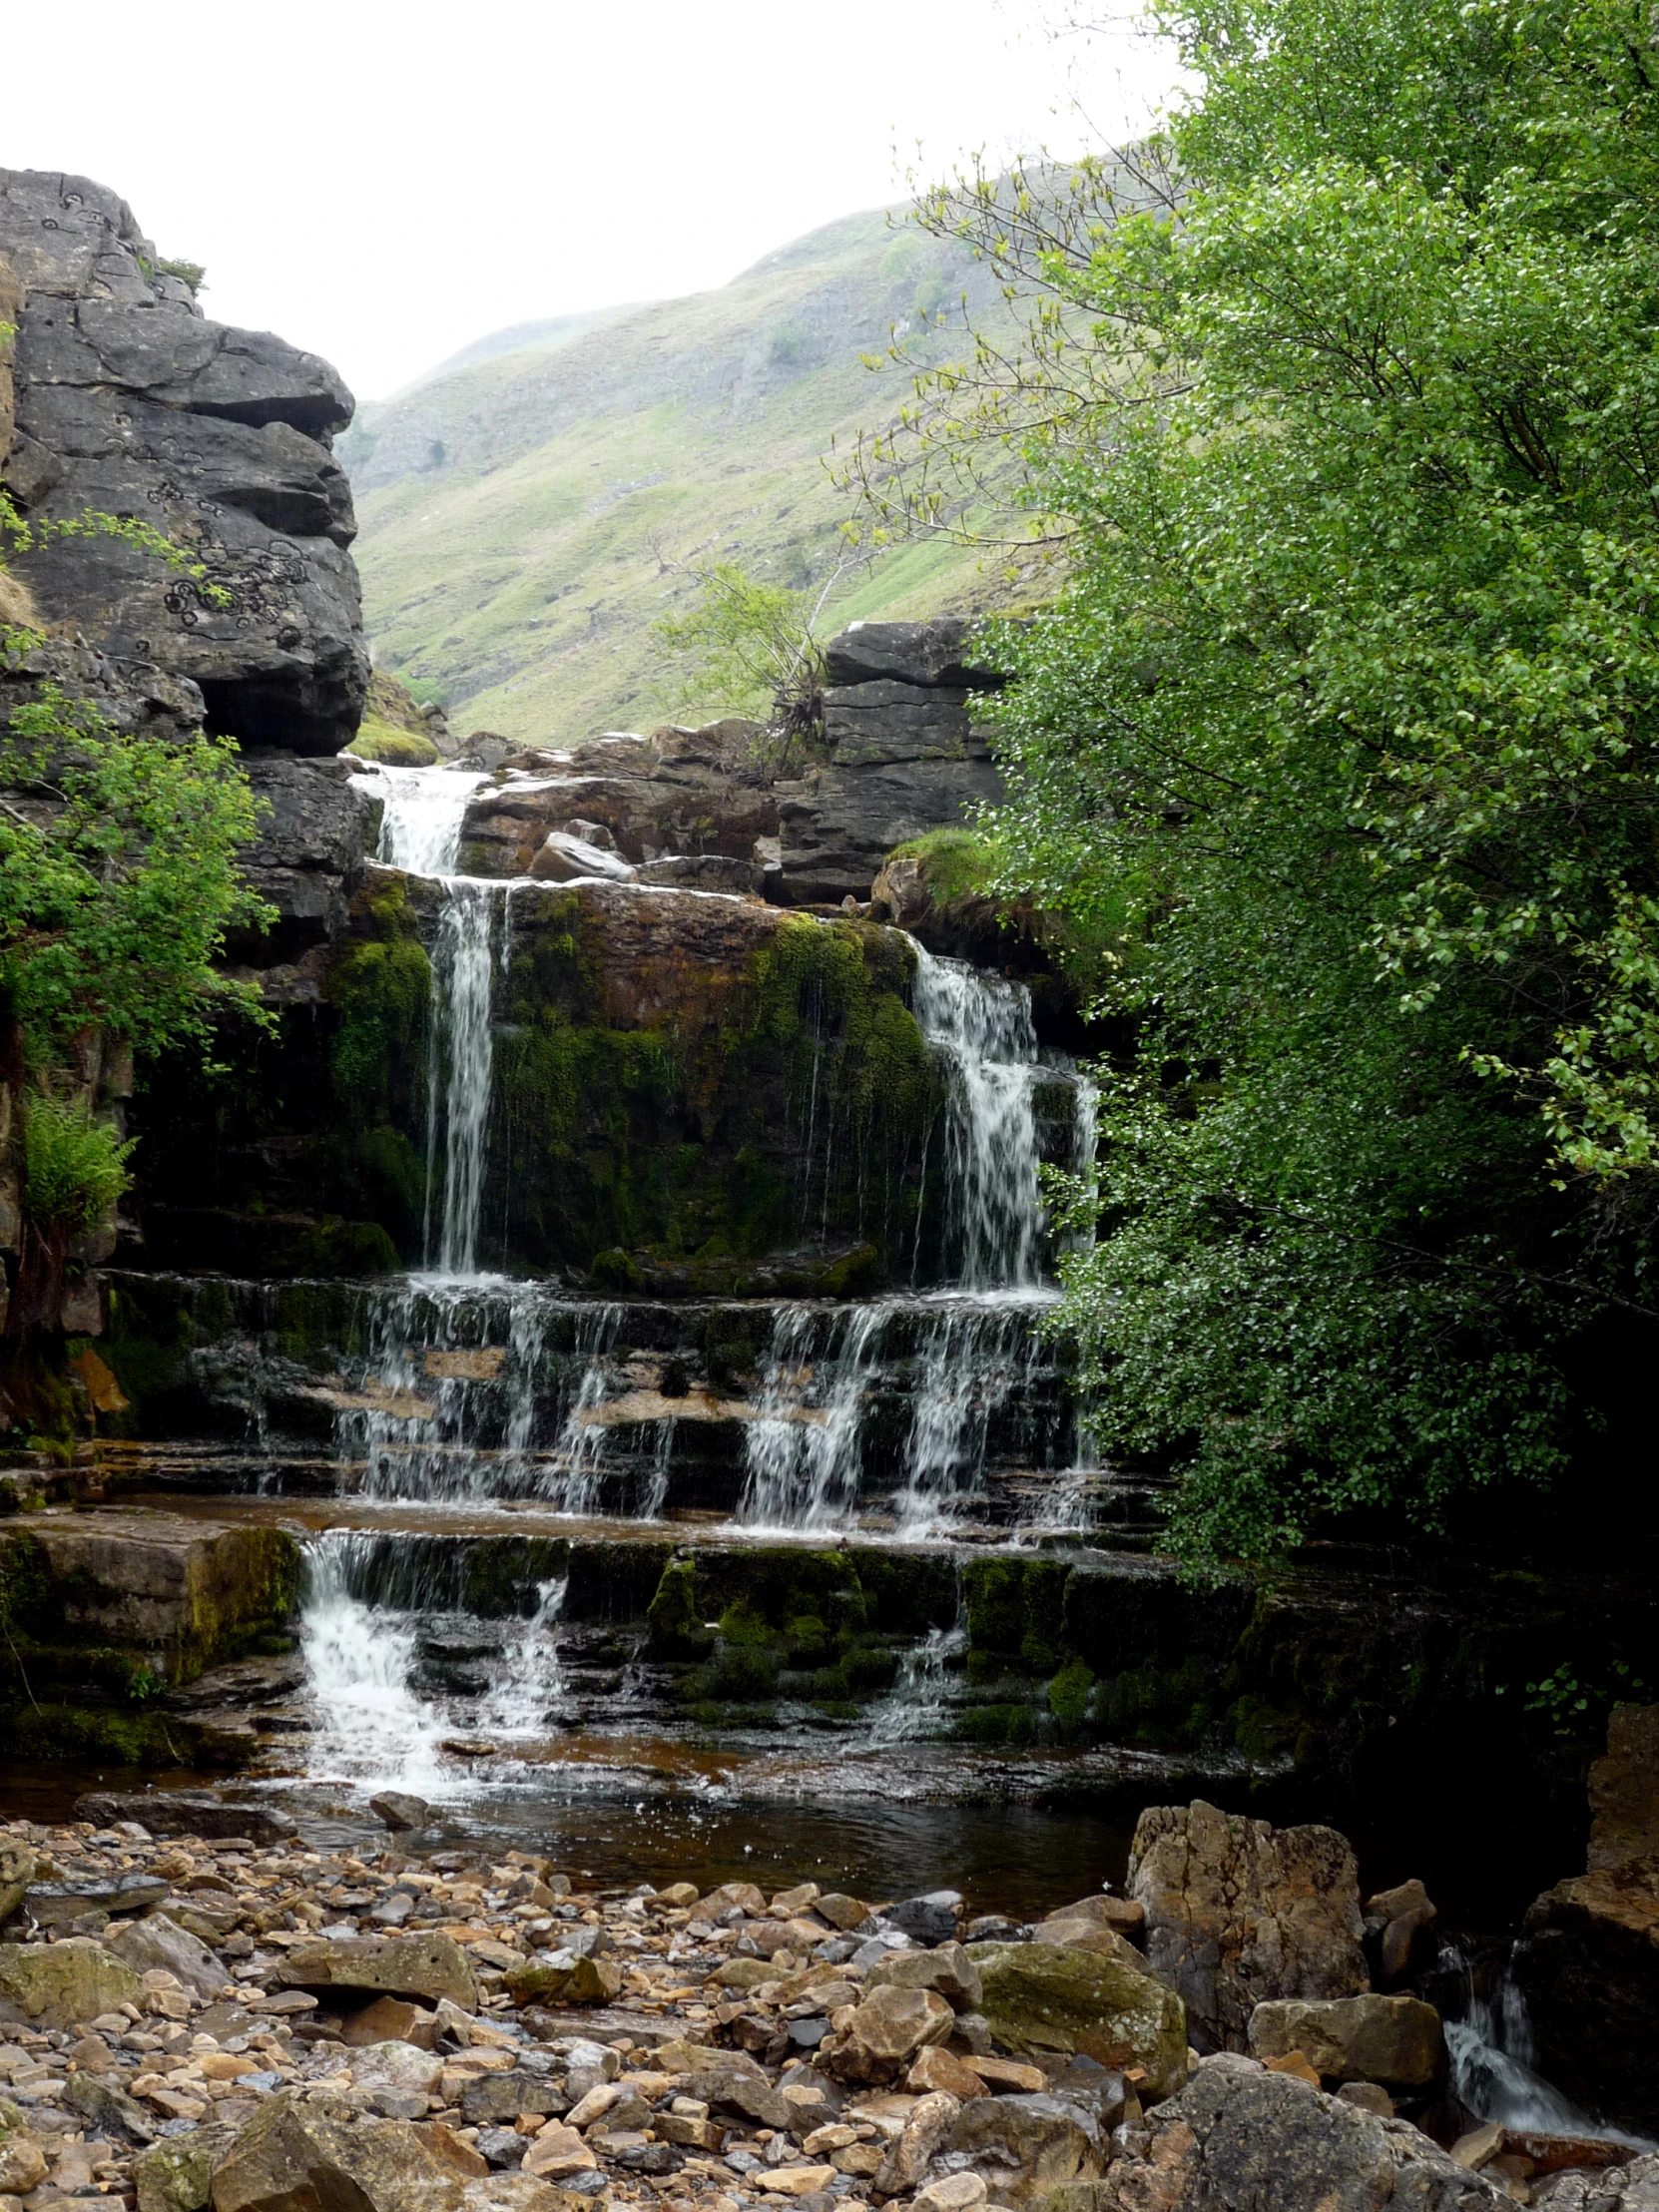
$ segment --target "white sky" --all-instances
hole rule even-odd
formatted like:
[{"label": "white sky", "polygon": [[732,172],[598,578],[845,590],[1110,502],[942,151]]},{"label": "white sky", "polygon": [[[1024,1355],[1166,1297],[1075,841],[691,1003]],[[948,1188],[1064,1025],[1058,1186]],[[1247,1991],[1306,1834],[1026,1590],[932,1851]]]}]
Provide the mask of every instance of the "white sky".
[{"label": "white sky", "polygon": [[1043,35],[1040,0],[846,0],[815,10],[774,0],[78,0],[75,6],[8,9],[5,42],[12,99],[0,135],[0,166],[77,171],[119,191],[164,255],[207,265],[206,312],[220,320],[272,329],[334,360],[360,396],[381,396],[485,331],[534,317],[715,286],[803,232],[849,212],[903,197],[906,166],[938,174],[965,151],[1075,150],[1089,135],[1074,102],[1109,136],[1140,126],[1174,77],[1166,51],[1124,29],[1057,43]]}]

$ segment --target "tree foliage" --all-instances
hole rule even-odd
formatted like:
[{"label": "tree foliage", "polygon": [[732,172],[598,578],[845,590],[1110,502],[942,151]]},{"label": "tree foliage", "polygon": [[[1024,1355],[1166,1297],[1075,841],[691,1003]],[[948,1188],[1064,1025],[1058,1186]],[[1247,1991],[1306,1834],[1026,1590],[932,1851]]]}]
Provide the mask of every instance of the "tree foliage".
[{"label": "tree foliage", "polygon": [[975,429],[1019,444],[1029,510],[1064,539],[1069,582],[1054,609],[1000,642],[1017,676],[1001,708],[1013,803],[997,830],[1029,888],[1116,934],[1112,1005],[1135,1020],[1137,1051],[1105,1079],[1100,1187],[1073,1203],[1106,1233],[1070,1263],[1064,1321],[1080,1335],[1108,1445],[1167,1456],[1183,1473],[1176,1534],[1194,1555],[1295,1542],[1332,1506],[1402,1505],[1432,1523],[1460,1486],[1560,1470],[1578,1419],[1562,1361],[1575,1332],[1608,1303],[1653,1316],[1643,1288],[1659,1142],[1659,364],[1658,52],[1650,9],[1631,0],[1185,0],[1167,22],[1201,88],[1124,190],[1122,162],[1070,173],[1084,218],[1011,225],[1006,183],[971,179],[928,209],[1035,287],[1032,343],[942,441],[925,420],[950,395],[926,383],[873,490],[889,521],[919,515]]}]

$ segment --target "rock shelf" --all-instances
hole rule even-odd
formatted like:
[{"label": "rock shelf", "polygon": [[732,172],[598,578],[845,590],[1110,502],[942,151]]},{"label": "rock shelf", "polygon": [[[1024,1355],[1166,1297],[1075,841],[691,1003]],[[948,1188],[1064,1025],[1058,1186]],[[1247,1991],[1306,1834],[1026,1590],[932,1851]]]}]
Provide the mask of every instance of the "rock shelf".
[{"label": "rock shelf", "polygon": [[[751,1883],[594,1892],[531,1852],[409,1854],[397,1841],[425,1816],[418,1800],[385,1796],[386,1845],[324,1852],[267,1820],[256,1838],[223,1833],[234,1812],[211,1798],[178,1801],[217,1833],[160,1835],[131,1817],[47,1829],[14,1822],[1,1837],[0,2183],[8,2212],[46,2212],[99,2197],[156,2212],[235,2212],[349,2196],[383,2212],[603,2212],[609,2206],[728,2212],[792,2199],[815,2212],[872,2203],[932,2212],[1199,2212],[1407,2203],[1447,2212],[1520,2202],[1599,2212],[1646,2212],[1659,2198],[1659,2160],[1614,2143],[1507,2137],[1445,2096],[1438,2016],[1417,2000],[1368,1992],[1359,1933],[1377,1955],[1391,1923],[1425,1910],[1418,1884],[1361,1905],[1340,1837],[1250,1824],[1246,1899],[1171,1890],[1169,1836],[1219,1819],[1203,1806],[1144,1819],[1124,1898],[1097,1892],[1031,1927],[977,1915],[953,1892],[881,1904],[800,1883],[769,1898]],[[1228,1955],[1230,1914],[1249,1922],[1265,2058],[1190,2049],[1183,1986],[1206,1936]],[[1339,1934],[1312,1961],[1296,1869],[1321,1852],[1332,1864],[1324,1917]],[[169,1827],[165,1799],[87,1801],[100,1819],[145,1808]],[[1161,1978],[1147,1959],[1180,1952],[1169,1924],[1185,1914],[1187,1965]]]}]

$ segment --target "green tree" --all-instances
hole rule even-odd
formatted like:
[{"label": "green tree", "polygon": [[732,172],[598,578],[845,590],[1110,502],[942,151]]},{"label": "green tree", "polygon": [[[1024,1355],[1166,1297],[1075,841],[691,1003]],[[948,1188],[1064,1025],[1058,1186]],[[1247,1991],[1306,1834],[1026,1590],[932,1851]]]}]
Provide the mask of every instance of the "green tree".
[{"label": "green tree", "polygon": [[821,625],[831,591],[857,559],[843,554],[816,590],[798,590],[761,581],[733,562],[695,570],[696,596],[688,612],[659,621],[655,633],[687,665],[686,697],[718,699],[765,716],[770,741],[765,751],[780,766],[800,742],[810,742],[822,730],[826,661]]},{"label": "green tree", "polygon": [[1200,88],[1159,147],[1070,175],[1066,223],[1020,213],[1004,182],[974,180],[929,208],[1037,290],[1033,342],[941,438],[928,425],[950,398],[934,380],[866,472],[884,519],[951,520],[939,467],[1014,420],[1032,518],[1064,547],[1069,581],[1052,611],[999,642],[1017,677],[1001,707],[1012,804],[996,830],[1031,890],[1117,936],[1112,1006],[1134,1022],[1137,1047],[1105,1080],[1100,1182],[1074,1208],[1106,1233],[1069,1262],[1064,1320],[1080,1337],[1108,1447],[1163,1455],[1182,1472],[1175,1534],[1192,1557],[1295,1543],[1331,1507],[1401,1506],[1431,1524],[1463,1486],[1560,1470],[1575,1409],[1563,1363],[1573,1335],[1609,1304],[1657,1319],[1643,1294],[1659,1140],[1659,429],[1656,50],[1650,9],[1621,0],[1192,0],[1167,19]]}]

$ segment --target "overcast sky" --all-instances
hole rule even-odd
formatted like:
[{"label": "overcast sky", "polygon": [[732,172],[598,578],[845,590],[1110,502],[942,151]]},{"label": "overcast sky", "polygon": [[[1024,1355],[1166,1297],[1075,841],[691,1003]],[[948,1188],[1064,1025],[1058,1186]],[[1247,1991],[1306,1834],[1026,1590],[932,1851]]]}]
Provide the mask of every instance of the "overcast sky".
[{"label": "overcast sky", "polygon": [[778,0],[286,0],[277,8],[184,0],[77,0],[76,7],[8,10],[7,75],[15,90],[0,137],[0,165],[85,173],[121,192],[163,255],[207,265],[206,312],[220,320],[271,328],[334,360],[361,397],[381,396],[483,332],[532,317],[711,287],[819,223],[902,196],[906,165],[938,172],[966,150],[1075,149],[1087,135],[1073,100],[1108,134],[1139,126],[1173,76],[1165,51],[1125,29],[1086,42],[1045,36],[1037,0],[847,0],[817,10]]}]

